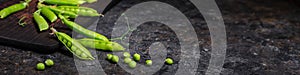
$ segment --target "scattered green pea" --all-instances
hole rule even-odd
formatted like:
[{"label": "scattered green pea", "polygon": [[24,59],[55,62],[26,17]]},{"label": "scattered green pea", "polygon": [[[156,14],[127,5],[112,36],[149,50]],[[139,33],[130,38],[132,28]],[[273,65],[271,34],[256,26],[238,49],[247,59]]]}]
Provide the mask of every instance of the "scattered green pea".
[{"label": "scattered green pea", "polygon": [[128,63],[128,66],[131,68],[135,68],[137,63],[134,61],[130,61],[132,62]]},{"label": "scattered green pea", "polygon": [[146,60],[146,65],[150,66],[151,64],[152,66],[152,60]]},{"label": "scattered green pea", "polygon": [[130,58],[130,56],[131,56],[129,52],[124,52],[123,55],[125,58]]},{"label": "scattered green pea", "polygon": [[111,60],[113,55],[111,54],[107,54],[107,59],[110,60]]},{"label": "scattered green pea", "polygon": [[173,64],[173,60],[171,58],[167,58],[166,60],[165,58],[165,62],[170,65]]},{"label": "scattered green pea", "polygon": [[54,64],[53,60],[49,59],[46,59],[45,63],[47,67],[48,66],[53,66]]},{"label": "scattered green pea", "polygon": [[117,63],[119,61],[119,57],[117,55],[113,55],[111,59],[112,62]]},{"label": "scattered green pea", "polygon": [[45,67],[44,63],[39,63],[36,65],[36,69],[39,70],[44,70],[45,68]]},{"label": "scattered green pea", "polygon": [[132,59],[128,57],[124,58],[124,63],[128,64],[129,63],[133,60]]},{"label": "scattered green pea", "polygon": [[133,59],[136,61],[140,61],[140,55],[136,53],[133,55]]}]

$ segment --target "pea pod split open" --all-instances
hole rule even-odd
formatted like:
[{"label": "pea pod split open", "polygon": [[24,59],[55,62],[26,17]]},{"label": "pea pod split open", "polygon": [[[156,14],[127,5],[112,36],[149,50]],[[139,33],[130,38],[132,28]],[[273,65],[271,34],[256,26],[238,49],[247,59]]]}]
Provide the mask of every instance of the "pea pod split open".
[{"label": "pea pod split open", "polygon": [[87,60],[93,60],[95,59],[89,51],[88,49],[87,49],[78,42],[72,38],[68,35],[64,33],[60,32],[58,32],[53,28],[50,29],[55,33],[55,34],[60,41],[61,42],[65,45],[67,49],[80,59]]},{"label": "pea pod split open", "polygon": [[82,4],[86,2],[87,1],[79,0],[41,0],[41,1],[46,3],[49,4],[62,5],[74,5],[74,6]]},{"label": "pea pod split open", "polygon": [[103,15],[98,13],[96,10],[91,8],[85,7],[79,6],[81,7],[77,6],[57,6],[57,8],[65,11],[69,11],[78,14],[76,15],[85,16],[103,16]]}]

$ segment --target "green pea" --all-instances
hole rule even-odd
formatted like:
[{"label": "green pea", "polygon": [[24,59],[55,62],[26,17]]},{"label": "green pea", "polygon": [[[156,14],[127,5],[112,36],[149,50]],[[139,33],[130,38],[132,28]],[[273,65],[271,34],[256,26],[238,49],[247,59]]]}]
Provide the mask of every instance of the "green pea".
[{"label": "green pea", "polygon": [[129,52],[124,52],[123,55],[125,58],[130,58],[130,56],[131,56]]},{"label": "green pea", "polygon": [[53,60],[49,59],[46,59],[45,63],[47,67],[48,66],[53,66],[54,64]]},{"label": "green pea", "polygon": [[173,64],[173,60],[171,58],[167,58],[166,60],[165,58],[165,62],[170,65]]},{"label": "green pea", "polygon": [[98,49],[102,50],[115,51],[124,51],[124,50],[123,46],[115,42],[105,41],[103,41],[95,39],[84,38],[83,39],[79,39],[75,40],[77,41],[83,45],[84,46],[90,48]]},{"label": "green pea", "polygon": [[87,58],[87,55],[85,54],[81,54],[82,59],[83,58]]},{"label": "green pea", "polygon": [[50,27],[49,26],[47,22],[40,14],[40,10],[37,10],[37,11],[33,13],[33,16],[35,21],[38,25],[40,31],[46,30]]},{"label": "green pea", "polygon": [[128,63],[128,66],[131,68],[135,68],[137,63],[134,61],[130,61],[132,62]]},{"label": "green pea", "polygon": [[76,55],[81,55],[81,51],[77,50],[75,52]]},{"label": "green pea", "polygon": [[67,46],[72,47],[72,43],[71,42],[67,42]]},{"label": "green pea", "polygon": [[11,14],[21,10],[25,9],[28,4],[31,0],[25,0],[25,2],[23,2],[16,4],[10,6],[5,8],[0,11],[0,18],[2,19],[6,17]]},{"label": "green pea", "polygon": [[58,15],[61,20],[62,20],[65,25],[66,25],[70,28],[79,33],[91,38],[99,40],[103,42],[109,42],[109,40],[107,39],[108,38],[96,32],[89,30],[85,28],[80,25],[78,25],[78,24],[71,21],[69,21],[61,15],[60,14]]},{"label": "green pea", "polygon": [[78,49],[74,46],[72,46],[71,49],[73,51],[77,50]]},{"label": "green pea", "polygon": [[128,57],[124,58],[124,63],[128,64],[129,63],[133,60],[132,59]]},{"label": "green pea", "polygon": [[146,60],[146,65],[150,66],[151,64],[152,66],[152,60]]},{"label": "green pea", "polygon": [[45,68],[45,67],[44,63],[39,63],[36,65],[36,69],[39,70],[44,70]]},{"label": "green pea", "polygon": [[85,3],[80,0],[44,0],[43,2],[47,3],[48,4],[62,5],[75,5],[73,6],[79,5]]},{"label": "green pea", "polygon": [[41,7],[41,11],[42,15],[43,15],[51,22],[53,22],[57,20],[57,17],[53,11],[52,11],[47,7]]},{"label": "green pea", "polygon": [[119,61],[119,57],[117,55],[113,55],[111,59],[112,62],[117,63]]},{"label": "green pea", "polygon": [[113,55],[111,54],[107,54],[107,59],[110,60],[111,60]]},{"label": "green pea", "polygon": [[[69,51],[73,53],[74,55],[80,59],[87,60],[93,60],[95,59],[87,49],[78,42],[73,39],[68,35],[64,33],[60,32],[58,32],[53,28],[50,29],[55,33],[55,34],[57,37],[61,37],[63,38],[58,38],[66,47]],[[72,46],[69,46],[67,46],[67,43],[63,42],[63,39],[69,42],[71,42]],[[73,45],[75,48],[75,50],[72,50],[72,47]]]},{"label": "green pea", "polygon": [[140,61],[140,55],[136,53],[133,55],[133,59],[136,61]]}]

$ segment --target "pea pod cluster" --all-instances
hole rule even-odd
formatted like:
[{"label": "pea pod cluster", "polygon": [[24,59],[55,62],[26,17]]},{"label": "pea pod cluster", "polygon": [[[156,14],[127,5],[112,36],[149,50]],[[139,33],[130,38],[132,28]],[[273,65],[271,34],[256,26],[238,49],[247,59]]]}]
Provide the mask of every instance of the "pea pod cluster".
[{"label": "pea pod cluster", "polygon": [[93,60],[95,59],[87,49],[78,42],[72,38],[68,35],[64,33],[60,32],[58,32],[53,28],[50,29],[55,33],[56,36],[60,41],[61,42],[66,46],[66,48],[76,56],[81,59],[88,60]]},{"label": "pea pod cluster", "polygon": [[30,0],[25,0],[25,2],[21,2],[17,4],[15,4],[1,10],[0,13],[0,18],[2,19],[6,17],[11,14],[21,10],[25,9],[26,7],[29,3],[30,2],[32,1]]}]

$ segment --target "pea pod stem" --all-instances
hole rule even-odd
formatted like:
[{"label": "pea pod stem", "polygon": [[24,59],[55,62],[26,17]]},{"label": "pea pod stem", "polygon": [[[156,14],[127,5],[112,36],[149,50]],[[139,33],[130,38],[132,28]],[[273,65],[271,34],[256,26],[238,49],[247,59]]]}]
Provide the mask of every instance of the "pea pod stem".
[{"label": "pea pod stem", "polygon": [[61,43],[63,43],[70,52],[74,54],[74,55],[80,59],[85,60],[93,60],[95,59],[91,54],[88,49],[87,49],[78,42],[72,38],[68,35],[64,33],[56,31],[54,28],[50,28],[56,36],[57,36]]},{"label": "pea pod stem", "polygon": [[74,22],[70,21],[65,18],[60,14],[58,15],[60,19],[61,19],[63,23],[73,30],[77,32],[93,39],[95,39],[105,42],[109,42],[109,40],[105,36],[93,31],[89,30]]}]

